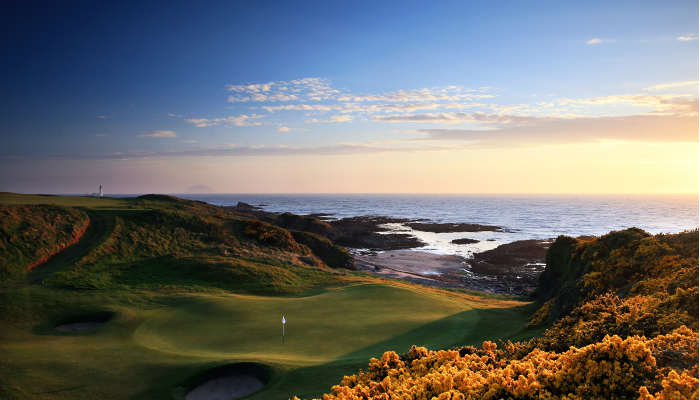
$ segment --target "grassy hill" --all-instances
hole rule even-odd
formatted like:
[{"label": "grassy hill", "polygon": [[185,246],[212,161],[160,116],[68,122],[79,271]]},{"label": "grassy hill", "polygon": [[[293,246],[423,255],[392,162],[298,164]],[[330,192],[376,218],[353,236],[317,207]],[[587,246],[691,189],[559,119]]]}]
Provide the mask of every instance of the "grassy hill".
[{"label": "grassy hill", "polygon": [[[28,398],[183,399],[188,387],[212,367],[242,361],[258,363],[271,371],[272,379],[264,389],[248,397],[252,399],[287,399],[295,395],[307,398],[318,397],[346,375],[351,375],[387,350],[406,352],[415,344],[437,349],[528,335],[523,327],[538,305],[502,296],[475,295],[425,288],[336,267],[347,262],[345,250],[330,243],[325,225],[286,214],[283,221],[259,221],[253,216],[202,203],[157,194],[124,199],[0,194],[1,207],[23,207],[29,211],[22,217],[35,229],[60,215],[63,221],[70,214],[77,225],[90,220],[86,233],[46,263],[24,273],[22,269],[31,259],[17,263],[16,273],[0,289],[0,399]],[[60,332],[53,327],[92,315],[112,315],[108,322],[91,330]],[[281,315],[288,318],[285,345],[281,345]],[[0,259],[5,260],[9,253],[1,250]]]}]

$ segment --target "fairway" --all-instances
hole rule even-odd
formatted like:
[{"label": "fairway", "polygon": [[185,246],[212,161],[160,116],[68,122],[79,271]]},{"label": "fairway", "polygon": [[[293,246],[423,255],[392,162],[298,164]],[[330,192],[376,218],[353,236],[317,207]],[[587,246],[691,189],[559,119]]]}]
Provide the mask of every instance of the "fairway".
[{"label": "fairway", "polygon": [[119,208],[132,205],[134,202],[133,198],[118,198],[104,197],[82,196],[73,196],[21,194],[2,192],[0,195],[0,204],[12,205],[29,204],[47,204],[76,207],[100,208],[113,207]]},{"label": "fairway", "polygon": [[[472,309],[467,305],[423,291],[380,285],[361,285],[306,298],[266,298],[243,296],[232,296],[202,299],[182,308],[164,313],[145,322],[135,333],[135,339],[141,344],[163,351],[185,355],[212,357],[230,357],[268,361],[295,361],[311,363],[338,360],[366,359],[380,356],[384,351],[393,350],[404,353],[413,345],[441,348],[459,344],[462,338],[472,330],[477,319],[475,313],[463,312]],[[282,344],[282,314],[287,318],[285,344]]]}]

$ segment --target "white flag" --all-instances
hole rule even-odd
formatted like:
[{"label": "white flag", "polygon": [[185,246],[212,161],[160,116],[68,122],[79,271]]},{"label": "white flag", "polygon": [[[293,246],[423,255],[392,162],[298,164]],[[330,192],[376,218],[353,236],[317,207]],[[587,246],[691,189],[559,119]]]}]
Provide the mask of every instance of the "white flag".
[{"label": "white flag", "polygon": [[286,321],[283,315],[282,322],[283,324],[287,322]]}]

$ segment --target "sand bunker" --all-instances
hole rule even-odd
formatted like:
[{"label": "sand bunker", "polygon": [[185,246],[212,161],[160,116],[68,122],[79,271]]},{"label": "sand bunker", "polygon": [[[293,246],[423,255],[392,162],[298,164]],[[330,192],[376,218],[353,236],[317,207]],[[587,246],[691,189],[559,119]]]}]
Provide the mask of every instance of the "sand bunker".
[{"label": "sand bunker", "polygon": [[55,326],[54,329],[60,331],[66,332],[79,331],[90,329],[101,325],[107,322],[113,317],[113,313],[98,313],[100,314],[95,314],[72,319],[62,324]]},{"label": "sand bunker", "polygon": [[239,364],[232,364],[217,368],[208,372],[196,382],[192,389],[185,397],[186,400],[226,400],[239,398],[247,395],[262,389],[269,380],[270,376],[267,371],[258,365],[250,363],[241,363]]},{"label": "sand bunker", "polygon": [[196,388],[186,395],[186,400],[226,400],[239,398],[264,388],[264,384],[256,377],[249,375],[241,375],[211,380],[203,385]]}]

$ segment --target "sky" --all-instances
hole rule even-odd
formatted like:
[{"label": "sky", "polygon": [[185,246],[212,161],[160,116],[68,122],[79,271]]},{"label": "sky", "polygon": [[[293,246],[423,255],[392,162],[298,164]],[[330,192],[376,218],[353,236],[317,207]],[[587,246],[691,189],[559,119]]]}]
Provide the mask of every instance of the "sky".
[{"label": "sky", "polygon": [[101,184],[106,194],[182,193],[191,186],[205,185],[220,193],[699,193],[698,112],[698,1],[406,1],[137,1],[24,1],[3,5],[0,14],[0,191],[63,194],[94,193]]}]

